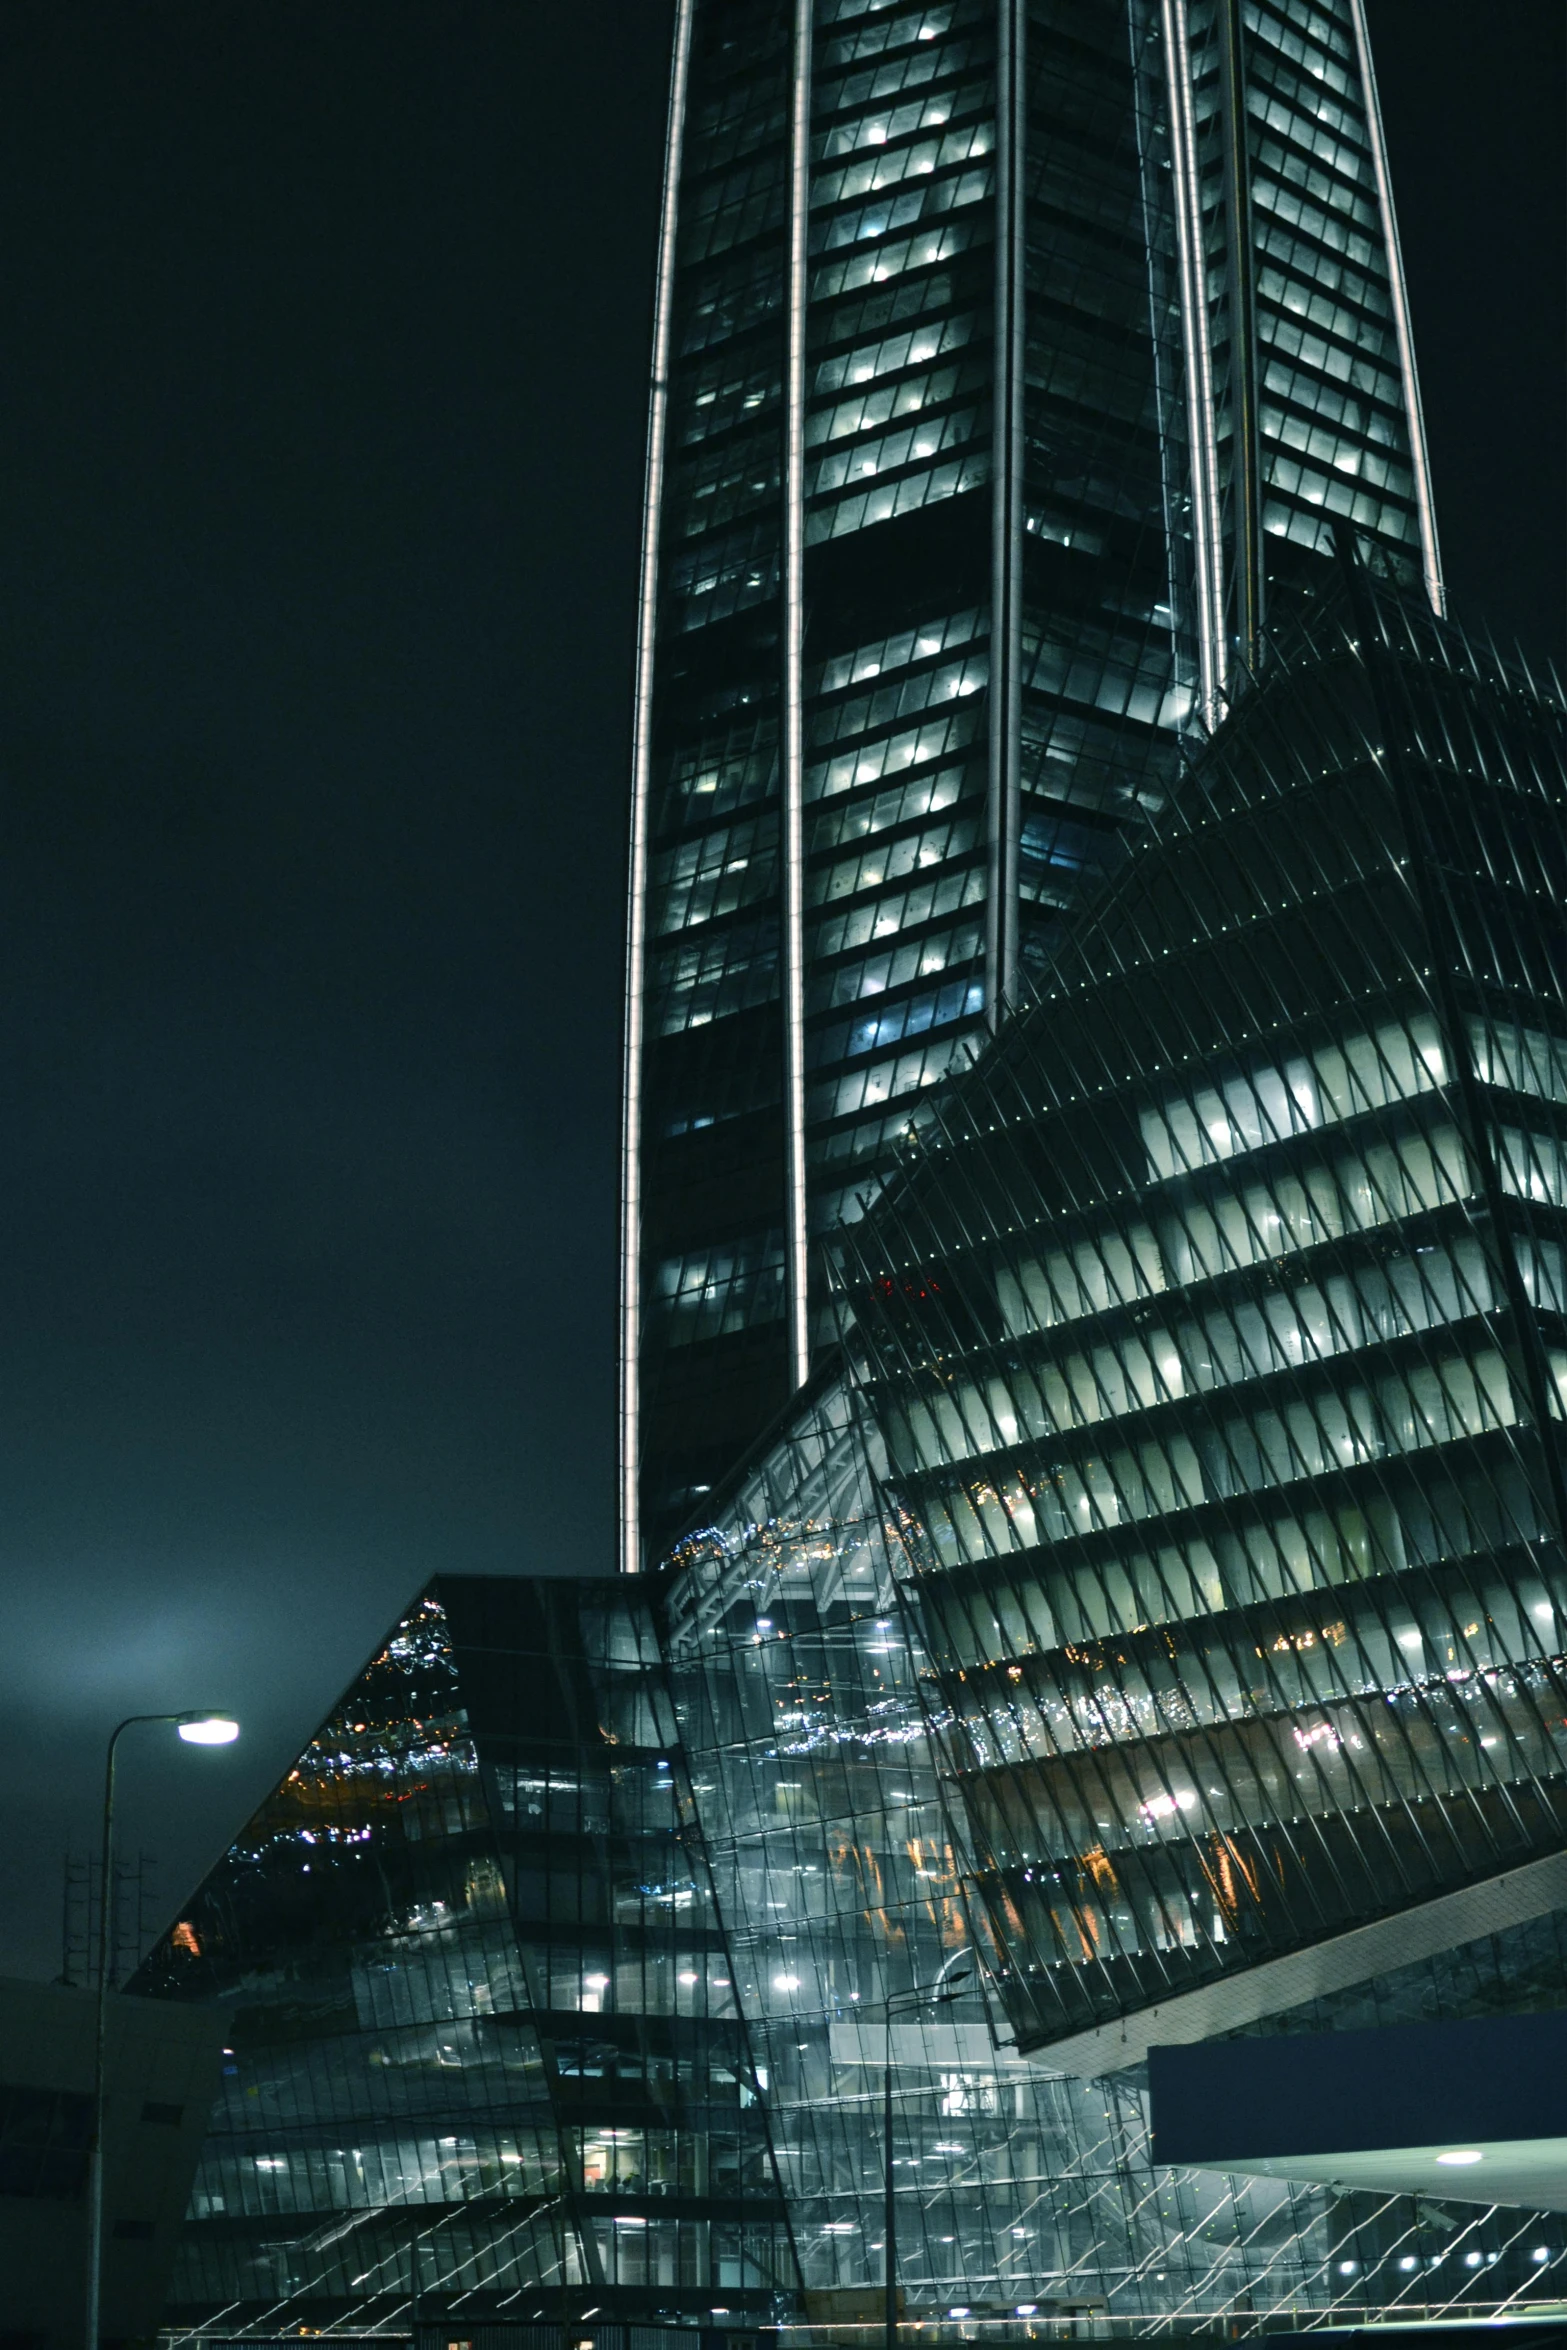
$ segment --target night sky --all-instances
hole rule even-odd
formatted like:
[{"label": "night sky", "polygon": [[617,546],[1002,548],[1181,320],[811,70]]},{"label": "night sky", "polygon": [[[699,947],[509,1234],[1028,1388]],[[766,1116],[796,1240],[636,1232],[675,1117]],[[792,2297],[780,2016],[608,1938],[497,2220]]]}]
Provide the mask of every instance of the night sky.
[{"label": "night sky", "polygon": [[[625,779],[645,377],[668,18],[663,0],[222,1],[0,5],[0,1098],[0,1556],[6,1623],[0,1970],[57,1971],[62,1852],[90,1844],[104,1736],[122,1712],[213,1702],[240,1712],[246,1736],[224,1756],[178,1751],[157,1731],[126,1756],[125,1837],[153,1849],[165,1914],[290,1760],[405,1598],[433,1571],[609,1571],[612,1560],[616,1129]],[[1564,17],[1557,0],[1371,0],[1453,601],[1548,656],[1564,645]]]}]

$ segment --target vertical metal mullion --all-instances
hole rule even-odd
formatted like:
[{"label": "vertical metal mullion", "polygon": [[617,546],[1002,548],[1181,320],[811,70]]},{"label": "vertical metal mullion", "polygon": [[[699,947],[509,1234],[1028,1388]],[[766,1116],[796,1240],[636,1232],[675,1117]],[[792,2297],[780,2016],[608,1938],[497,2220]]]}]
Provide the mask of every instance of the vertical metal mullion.
[{"label": "vertical metal mullion", "polygon": [[1388,266],[1390,294],[1410,438],[1410,450],[1426,592],[1434,612],[1444,616],[1446,608],[1409,309],[1364,1],[1349,0],[1368,136]]},{"label": "vertical metal mullion", "polygon": [[790,1374],[795,1388],[807,1382],[810,1365],[809,1241],[805,1151],[803,868],[803,671],[806,340],[813,20],[814,0],[795,0],[791,87],[786,322],[782,633],[782,896],[785,1093],[785,1204]]},{"label": "vertical metal mullion", "polygon": [[1235,631],[1241,663],[1249,670],[1256,665],[1263,616],[1260,457],[1255,319],[1255,288],[1247,98],[1242,0],[1219,0],[1215,26],[1219,55],[1228,259],[1231,462],[1231,510],[1235,541]]},{"label": "vertical metal mullion", "polygon": [[621,1572],[640,1572],[640,1440],[639,1405],[641,1202],[641,1093],[645,990],[647,868],[660,518],[663,489],[669,357],[681,163],[694,0],[679,0],[671,72],[658,255],[645,479],[635,678],[623,1064],[621,1267],[621,1349],[619,1409]]},{"label": "vertical metal mullion", "polygon": [[1186,383],[1194,565],[1196,575],[1202,716],[1210,730],[1219,722],[1227,683],[1222,535],[1206,265],[1196,147],[1186,0],[1161,0],[1181,290],[1184,368]]},{"label": "vertical metal mullion", "polygon": [[1021,0],[997,0],[996,55],[995,277],[994,282],[991,599],[987,833],[986,1017],[993,1031],[1016,992],[1018,933],[1018,839],[1020,822],[1021,618],[1025,235],[1024,174],[1026,109],[1025,10]]}]

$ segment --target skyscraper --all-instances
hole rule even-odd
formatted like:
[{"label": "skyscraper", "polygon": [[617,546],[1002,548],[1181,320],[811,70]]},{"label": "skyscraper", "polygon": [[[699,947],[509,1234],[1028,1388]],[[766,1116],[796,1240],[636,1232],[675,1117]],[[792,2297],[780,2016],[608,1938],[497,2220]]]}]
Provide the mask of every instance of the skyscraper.
[{"label": "skyscraper", "polygon": [[1438,2169],[1450,2147],[1361,2135],[1347,2182],[1332,2139],[1188,2148],[1149,2137],[1150,2044],[1427,2024],[1561,2005],[1567,1972],[1567,1578],[1561,1498],[1567,1382],[1567,726],[1561,706],[1357,561],[1349,533],[1323,591],[1278,596],[1256,682],[1192,759],[1178,795],[1063,929],[1049,972],[835,1249],[855,1312],[844,1346],[656,1576],[578,1584],[441,1579],[415,1608],[165,1938],[143,1988],[236,1999],[232,2092],[215,2118],[186,2245],[178,2314],[268,2326],[426,2319],[554,2318],[532,2350],[567,2350],[583,2320],[775,2321],[804,2350],[813,2319],[866,2317],[888,2271],[914,2321],[954,2315],[982,2342],[1083,2318],[1092,2333],[1255,2335],[1288,2318],[1541,2312],[1567,2272],[1559,2162]]},{"label": "skyscraper", "polygon": [[1408,2194],[1299,2196],[1148,2162],[1142,2061],[1151,2044],[1561,2007],[1567,1947],[1567,1563],[1560,1487],[1567,1450],[1567,985],[1559,910],[1567,883],[1567,727],[1562,706],[1348,558],[1339,579],[1275,618],[1258,681],[1194,758],[1176,800],[1066,929],[1040,991],[947,1095],[941,1120],[837,1244],[854,1313],[839,1376],[818,1379],[674,1554],[664,1643],[716,1894],[751,2020],[806,2284],[874,2282],[882,2235],[872,2091],[887,2065],[896,2111],[896,2271],[914,2305],[1057,2306],[1084,2292],[1132,2324],[1425,2306],[1541,2296],[1561,2235],[1515,2209],[1426,2219]]},{"label": "skyscraper", "polygon": [[1255,651],[1273,573],[1319,544],[1334,515],[1441,601],[1413,360],[1361,0],[678,0],[656,306],[635,731],[626,1033],[622,1341],[622,1565],[653,1556],[808,1375],[831,1328],[820,1245],[927,1114],[959,1041],[999,1019],[1063,914],[1171,788],[1181,734],[1213,722]]},{"label": "skyscraper", "polygon": [[[184,2312],[252,2302],[255,2318],[508,2318],[773,2318],[797,2344],[887,2287],[921,2323],[1254,2335],[1281,2319],[1542,2309],[1567,2269],[1563,2231],[1487,2153],[1390,2138],[1398,2175],[1232,2136],[1233,2169],[1150,2129],[1149,2047],[1559,2007],[1567,1958],[1567,752],[1562,705],[1444,621],[1364,26],[1355,0],[680,1],[660,281],[638,715],[628,1040],[625,1563],[661,1571],[578,1589],[444,1580],[425,1595],[154,1956],[147,1988],[245,1994],[188,2248]],[[649,1557],[636,1544],[717,1485],[701,1525]]]}]

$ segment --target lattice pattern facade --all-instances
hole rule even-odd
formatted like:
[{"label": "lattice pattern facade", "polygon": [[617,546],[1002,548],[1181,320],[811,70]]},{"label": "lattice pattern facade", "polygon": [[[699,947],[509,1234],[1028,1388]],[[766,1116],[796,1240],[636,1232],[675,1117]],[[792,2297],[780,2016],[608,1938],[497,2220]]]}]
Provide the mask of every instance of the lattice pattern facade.
[{"label": "lattice pattern facade", "polygon": [[1059,953],[1040,997],[954,1097],[942,1134],[846,1247],[867,1360],[865,1400],[889,1448],[889,1491],[905,1514],[989,1915],[1020,2040],[1035,2047],[1557,1849],[1567,1837],[1562,1662],[1567,1016],[1560,910],[1567,874],[1562,713],[1352,566],[1344,602],[1321,604],[1194,766],[1170,819]]},{"label": "lattice pattern facade", "polygon": [[[1223,1993],[1202,2029],[1324,2030],[1561,2002],[1560,1871],[1532,1916],[1477,1938],[1473,1889],[1562,1850],[1564,1302],[1567,991],[1559,912],[1567,877],[1564,710],[1346,557],[1340,578],[1278,629],[1265,669],[1122,873],[1066,932],[1041,991],[954,1088],[934,1129],[839,1247],[855,1324],[841,1371],[822,1377],[672,1560],[664,1644],[716,1890],[769,2085],[769,2111],[808,2283],[874,2283],[880,2272],[877,2073],[890,2059],[896,2085],[898,2278],[911,2305],[1101,2310],[1103,2326],[1260,2325],[1270,2314],[1511,2307],[1560,2293],[1561,2228],[1548,2216],[1209,2178],[1149,2164],[1138,2056],[1147,2039],[1187,2033],[1170,2002]],[[880,2002],[977,1964],[989,1985],[885,2030]],[[1289,1955],[1314,1948],[1334,1998],[1290,1994]]]},{"label": "lattice pattern facade", "polygon": [[[893,2076],[896,2274],[906,2310],[929,2318],[951,2307],[1136,2322],[1231,2309],[1259,2292],[1257,2307],[1326,2302],[1344,2234],[1317,2195],[1152,2168],[1140,2076],[1057,2079],[1000,2043],[978,1978],[962,1828],[943,1782],[941,1724],[929,1721],[929,1661],[908,1628],[902,1543],[880,1500],[875,1443],[846,1388],[832,1384],[753,1467],[715,1525],[683,1547],[666,1602],[670,1679],[715,1884],[754,2041],[805,2288],[874,2287],[884,2276],[882,2069]],[[942,1983],[958,1994],[936,2011],[885,2012],[888,1998]]]},{"label": "lattice pattern facade", "polygon": [[422,2308],[552,2318],[593,2305],[608,2314],[762,2312],[795,2280],[787,2229],[724,1940],[688,1823],[689,1806],[646,1608],[627,1585],[445,1579],[420,1598],[155,1951],[138,1986],[156,1995],[232,2002],[231,2049],[179,2256],[169,2318],[257,2331],[330,2322],[373,2331]]},{"label": "lattice pattern facade", "polygon": [[805,1378],[832,1326],[822,1241],[931,1110],[954,1052],[1039,970],[1059,920],[1170,789],[1182,728],[1217,716],[1260,631],[1270,581],[1340,517],[1440,599],[1412,358],[1360,0],[680,0],[655,338],[632,834],[623,1255],[623,1564],[647,1564]]}]

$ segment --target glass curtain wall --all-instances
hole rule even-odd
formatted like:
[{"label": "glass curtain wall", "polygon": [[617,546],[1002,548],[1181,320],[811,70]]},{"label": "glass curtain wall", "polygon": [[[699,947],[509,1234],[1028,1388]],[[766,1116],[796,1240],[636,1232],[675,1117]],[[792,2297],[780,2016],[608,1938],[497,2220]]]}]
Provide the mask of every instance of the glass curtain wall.
[{"label": "glass curtain wall", "polygon": [[[1567,1026],[1556,924],[1567,782],[1560,710],[1355,566],[1342,593],[1279,620],[1267,678],[1200,759],[1176,811],[1065,941],[1047,987],[955,1094],[938,1129],[843,1244],[860,1335],[672,1558],[662,1608],[673,1693],[716,1890],[757,2047],[808,2292],[881,2282],[881,2067],[892,2066],[897,2268],[906,2313],[1096,2310],[1129,2324],[1517,2307],[1552,2293],[1561,2232],[1547,2215],[1219,2179],[1149,2165],[1137,2010],[1405,1907],[1560,1846],[1561,1543],[1553,1496],[1567,1360],[1558,1263]],[[1486,2012],[1559,1998],[1559,1915],[1469,1941],[1456,1909],[1420,1962],[1349,1965],[1342,1992],[1291,2008],[1284,1977],[1248,2011],[1269,2032]],[[884,2019],[887,1994],[947,1985],[957,1997]]]},{"label": "glass curtain wall", "polygon": [[[1153,2166],[1141,2066],[1071,2076],[1024,2057],[986,1990],[996,1956],[983,1906],[971,1904],[972,1852],[945,1758],[951,1724],[920,1635],[899,1520],[884,1515],[887,1464],[851,1390],[839,1383],[805,1400],[785,1436],[759,1454],[710,1527],[676,1554],[663,1604],[671,1685],[717,1897],[751,2029],[810,2315],[871,2323],[885,2273],[883,2079],[892,2075],[896,2273],[904,2319],[1023,2322],[1100,2319],[1119,2330],[1406,2304],[1480,2296],[1489,2306],[1540,2277],[1529,2261],[1543,2223],[1517,2215],[1423,2215],[1407,2202]],[[1478,2275],[1461,2263],[1478,2246],[1489,2265]],[[907,1995],[946,1989],[935,2006]]]},{"label": "glass curtain wall", "polygon": [[787,0],[688,0],[677,16],[677,66],[660,312],[668,406],[654,420],[659,483],[648,524],[660,552],[656,608],[645,609],[639,769],[634,781],[632,1004],[637,1033],[627,1041],[628,1185],[638,1228],[628,1233],[628,1346],[643,1358],[624,1424],[680,1506],[779,1407],[788,1389],[781,1337],[787,1312],[780,803],[782,480],[792,30]]},{"label": "glass curtain wall", "polygon": [[1567,1025],[1560,929],[1567,777],[1560,709],[1352,564],[1341,603],[1320,602],[1193,768],[1174,816],[1059,952],[1040,996],[953,1100],[945,1130],[845,1245],[867,1363],[864,1396],[889,1452],[888,1498],[907,1534],[1007,2001],[1022,2044],[1040,2049],[1559,1848],[1567,1836],[1562,1653]]},{"label": "glass curtain wall", "polygon": [[445,1579],[418,1602],[145,1964],[139,1990],[232,2003],[231,2046],[179,2256],[169,2315],[183,2323],[393,2325],[412,2313],[565,2318],[587,2306],[631,2316],[766,2312],[795,2276],[754,2073],[709,1889],[682,1821],[681,1775],[645,1613],[629,1605],[627,1585]]},{"label": "glass curtain wall", "polygon": [[1391,560],[1436,576],[1408,334],[1358,0],[1093,0],[681,0],[655,350],[633,821],[623,1310],[623,1564],[635,1568],[662,1550],[804,1380],[834,1332],[824,1241],[927,1119],[955,1056],[1042,965],[1059,919],[1173,786],[1180,730],[1216,719],[1254,647],[1269,577],[1321,544],[1325,516],[1344,515]]},{"label": "glass curtain wall", "polygon": [[1280,547],[1324,548],[1333,517],[1344,519],[1394,557],[1394,572],[1407,584],[1424,578],[1431,601],[1440,608],[1441,590],[1411,344],[1362,0],[1193,0],[1170,11],[1188,61],[1196,186],[1212,362],[1226,627],[1238,658],[1253,662],[1265,613],[1268,573]]},{"label": "glass curtain wall", "polygon": [[1175,735],[1189,723],[1217,713],[1218,679],[1205,678],[1190,431],[1201,384],[1183,336],[1183,249],[1170,98],[1178,60],[1158,8],[1143,3],[1085,8],[1035,0],[1018,18],[1023,99],[1019,154],[1016,488],[1007,526],[1016,597],[1001,859],[1009,929],[998,982],[1009,1000],[1047,958],[1059,920],[1114,860],[1126,833],[1162,805],[1176,774]]}]

